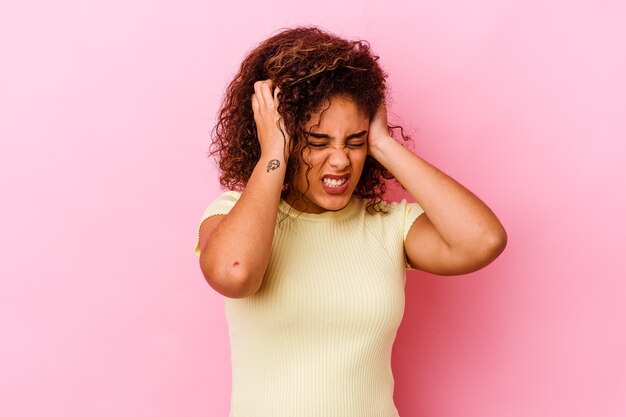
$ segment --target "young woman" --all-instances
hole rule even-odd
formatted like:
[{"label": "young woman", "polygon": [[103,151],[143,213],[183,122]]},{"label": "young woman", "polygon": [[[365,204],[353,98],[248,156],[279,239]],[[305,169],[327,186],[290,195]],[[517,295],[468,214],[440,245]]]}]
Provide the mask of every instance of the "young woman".
[{"label": "young woman", "polygon": [[[202,216],[195,253],[199,255],[201,271],[211,287],[224,296],[232,356],[231,417],[398,416],[393,400],[393,376],[391,370],[391,350],[404,310],[405,268],[413,268],[441,275],[467,274],[488,265],[504,250],[507,238],[503,226],[485,204],[463,186],[404,147],[390,135],[397,126],[388,126],[385,103],[386,77],[366,41],[348,41],[314,27],[286,29],[257,46],[242,63],[240,71],[228,87],[216,127],[211,153],[219,158],[221,184],[228,190],[207,207]],[[384,202],[385,180],[395,178],[417,201]]]}]

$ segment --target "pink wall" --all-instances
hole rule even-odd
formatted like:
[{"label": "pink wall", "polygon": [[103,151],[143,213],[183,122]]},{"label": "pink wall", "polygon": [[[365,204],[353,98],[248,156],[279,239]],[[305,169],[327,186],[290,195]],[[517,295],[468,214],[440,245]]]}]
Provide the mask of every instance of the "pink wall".
[{"label": "pink wall", "polygon": [[295,7],[293,1],[265,1],[243,6],[237,2],[93,1],[50,2],[31,0],[0,5],[0,159],[0,189],[2,193],[0,287],[0,416],[149,416],[227,416],[230,391],[229,350],[222,298],[205,283],[192,252],[199,215],[219,192],[213,167],[206,157],[209,135],[224,87],[249,49],[281,27],[314,23],[342,35],[369,39],[389,73],[394,101],[391,111],[414,133],[417,153],[474,191],[498,214],[509,233],[509,247],[497,261],[478,273],[453,278],[411,272],[407,285],[407,309],[394,350],[396,401],[401,415],[433,417],[624,416],[626,412],[626,353],[624,285],[626,222],[618,215],[626,211],[625,181],[626,89],[626,9],[622,1],[418,1],[412,6],[372,0],[322,1]]}]

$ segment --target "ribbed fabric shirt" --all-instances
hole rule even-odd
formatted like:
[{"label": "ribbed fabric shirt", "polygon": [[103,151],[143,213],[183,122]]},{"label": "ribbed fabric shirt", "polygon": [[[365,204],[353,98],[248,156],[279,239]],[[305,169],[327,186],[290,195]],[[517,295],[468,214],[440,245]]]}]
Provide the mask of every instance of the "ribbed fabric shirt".
[{"label": "ribbed fabric shirt", "polygon": [[[424,211],[418,204],[405,201],[385,203],[387,214],[366,212],[364,200],[353,197],[343,210],[314,214],[297,211],[281,199],[269,263],[260,290],[250,297],[236,299],[225,297],[225,312],[229,331],[232,371],[230,417],[398,417],[398,412],[393,401],[394,381],[391,366],[392,347],[404,312],[405,269],[409,267],[404,250],[404,240],[413,222]],[[240,197],[240,192],[228,190],[211,203],[202,214],[200,224],[210,216],[228,213]],[[199,231],[194,254],[200,255]]]}]

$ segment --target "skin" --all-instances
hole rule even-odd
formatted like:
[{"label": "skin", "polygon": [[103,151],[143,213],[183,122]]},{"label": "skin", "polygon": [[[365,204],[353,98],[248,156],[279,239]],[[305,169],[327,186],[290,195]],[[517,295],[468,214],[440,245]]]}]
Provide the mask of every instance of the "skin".
[{"label": "skin", "polygon": [[370,154],[391,172],[424,210],[424,214],[420,215],[410,228],[404,246],[410,264],[414,268],[440,275],[458,275],[473,272],[485,266],[495,260],[505,248],[507,243],[506,231],[493,212],[480,199],[459,183],[406,148],[389,136],[387,125],[387,111],[383,104],[371,122],[368,141]]},{"label": "skin", "polygon": [[238,201],[227,215],[218,215],[210,217],[203,222],[200,228],[200,241],[201,253],[199,259],[201,269],[205,278],[211,287],[224,296],[231,298],[243,298],[254,294],[260,287],[268,263],[288,157],[287,151],[290,138],[283,135],[284,126],[277,111],[279,87],[275,89],[274,96],[271,91],[272,81],[256,81],[251,101],[261,150],[261,156]]},{"label": "skin", "polygon": [[[360,178],[367,154],[367,135],[370,121],[368,116],[361,112],[350,98],[339,96],[331,99],[329,106],[323,113],[320,111],[313,113],[311,119],[304,125],[305,131],[309,133],[307,139],[309,147],[304,150],[303,157],[305,164],[301,164],[297,177],[297,189],[304,195],[298,199],[292,196],[287,197],[286,201],[296,209],[303,212],[320,213],[330,210],[340,210],[348,204]],[[339,195],[333,195],[326,192],[322,184],[322,178],[327,175],[343,176],[348,175],[346,191]],[[307,174],[307,164],[310,168]]]},{"label": "skin", "polygon": [[[287,202],[299,211],[319,213],[329,210],[339,210],[348,204],[362,171],[366,155],[370,154],[389,170],[425,211],[411,226],[404,244],[408,260],[412,267],[439,275],[459,275],[475,271],[489,264],[504,250],[507,240],[506,232],[494,213],[477,197],[459,183],[406,148],[389,136],[387,125],[387,111],[383,104],[371,120],[360,111],[351,99],[344,97],[334,97],[320,119],[320,113],[314,113],[307,125],[309,148],[303,155],[303,160],[312,166],[310,172],[299,171],[297,186],[304,195],[302,199],[287,198]],[[288,155],[286,151],[290,139],[281,132],[281,119],[276,109],[278,105],[277,88],[272,96],[272,80],[263,80],[255,83],[251,101],[261,149],[261,157],[240,198],[229,214],[210,217],[200,226],[200,265],[206,279],[215,290],[228,297],[237,298],[250,296],[260,288],[269,259],[276,218]],[[322,188],[321,179],[326,174],[350,174],[348,190],[339,195],[331,195]],[[365,130],[367,134],[357,138],[348,138]]]}]

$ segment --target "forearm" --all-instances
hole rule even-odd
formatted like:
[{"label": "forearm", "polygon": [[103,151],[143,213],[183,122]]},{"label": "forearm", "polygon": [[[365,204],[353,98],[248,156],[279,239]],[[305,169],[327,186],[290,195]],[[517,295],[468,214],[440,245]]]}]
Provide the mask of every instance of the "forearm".
[{"label": "forearm", "polygon": [[282,151],[262,155],[237,202],[231,210],[216,227],[207,243],[207,262],[214,274],[225,280],[236,281],[238,286],[255,291],[260,287],[269,260],[281,192],[285,175],[286,165]]},{"label": "forearm", "polygon": [[475,250],[477,245],[497,245],[507,237],[503,227],[494,214],[479,198],[453,179],[412,152],[389,136],[371,148],[370,153],[391,172],[424,210],[432,224],[451,250],[462,251],[468,251]]}]

